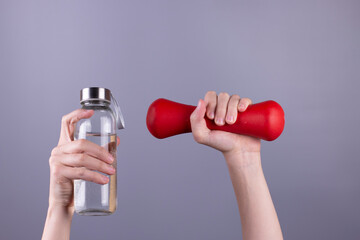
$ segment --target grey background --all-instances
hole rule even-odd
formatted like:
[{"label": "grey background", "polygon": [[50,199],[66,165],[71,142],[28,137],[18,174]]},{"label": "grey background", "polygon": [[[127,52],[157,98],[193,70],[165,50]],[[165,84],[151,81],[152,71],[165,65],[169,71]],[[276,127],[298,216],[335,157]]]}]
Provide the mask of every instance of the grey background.
[{"label": "grey background", "polygon": [[47,209],[49,173],[48,160],[51,150],[58,142],[61,116],[79,107],[79,90],[84,87],[99,86],[110,88],[120,103],[125,117],[127,129],[120,132],[118,185],[119,205],[116,214],[108,217],[73,217],[71,239],[241,239],[240,222],[235,198],[224,160],[219,152],[195,143],[190,134],[162,140],[155,139],[147,131],[145,121],[147,108],[153,100],[163,97],[188,104],[195,104],[208,90],[225,91],[252,98],[256,102],[272,99],[282,104],[286,114],[286,125],[283,135],[275,142],[262,142],[263,167],[282,227],[286,239],[360,239],[359,119],[360,31],[360,1],[126,1],[0,1],[0,130],[0,239],[40,239]]}]

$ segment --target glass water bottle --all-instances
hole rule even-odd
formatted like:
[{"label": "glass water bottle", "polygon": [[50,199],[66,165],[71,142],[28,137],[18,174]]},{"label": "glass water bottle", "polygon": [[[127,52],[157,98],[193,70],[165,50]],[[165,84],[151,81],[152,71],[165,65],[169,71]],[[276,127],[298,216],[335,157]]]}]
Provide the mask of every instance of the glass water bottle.
[{"label": "glass water bottle", "polygon": [[[80,95],[80,102],[83,109],[95,110],[93,116],[88,119],[82,119],[77,123],[74,136],[74,140],[85,139],[93,142],[103,147],[113,155],[114,159],[112,166],[117,169],[116,153],[117,145],[117,139],[116,128],[120,129],[124,128],[124,123],[120,109],[117,104],[110,91],[105,88],[92,87],[82,89]],[[109,215],[115,212],[117,205],[117,170],[113,176],[102,173],[100,173],[109,177],[109,182],[103,185],[83,180],[74,180],[74,198],[75,212],[81,215],[96,216]],[[114,110],[110,107],[114,105]]]}]

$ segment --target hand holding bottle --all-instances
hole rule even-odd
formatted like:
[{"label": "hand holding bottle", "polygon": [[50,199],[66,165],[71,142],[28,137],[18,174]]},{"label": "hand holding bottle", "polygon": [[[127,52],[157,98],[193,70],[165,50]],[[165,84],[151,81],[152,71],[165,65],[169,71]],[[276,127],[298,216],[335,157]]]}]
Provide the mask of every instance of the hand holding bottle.
[{"label": "hand holding bottle", "polygon": [[49,160],[51,176],[50,177],[50,194],[49,203],[57,205],[59,204],[65,207],[73,207],[73,179],[81,179],[100,184],[105,184],[109,181],[108,177],[94,171],[94,170],[111,175],[115,173],[115,169],[110,165],[114,160],[112,155],[104,148],[90,141],[81,139],[74,141],[73,140],[74,131],[76,122],[84,118],[90,118],[93,114],[93,110],[87,110],[79,109],[63,117],[62,124],[61,133],[58,146],[53,149]]},{"label": "hand holding bottle", "polygon": [[[50,168],[50,182],[49,205],[47,217],[43,234],[43,239],[54,239],[54,236],[64,237],[60,239],[66,239],[70,234],[70,228],[72,216],[74,211],[73,184],[73,179],[81,179],[100,184],[105,184],[109,181],[108,177],[94,171],[95,170],[110,175],[115,174],[115,169],[110,165],[114,160],[112,155],[104,148],[90,141],[81,139],[74,141],[75,124],[81,119],[89,118],[95,113],[91,110],[78,109],[64,116],[62,120],[60,136],[58,146],[53,149],[49,160]],[[117,145],[121,141],[117,138]]]}]

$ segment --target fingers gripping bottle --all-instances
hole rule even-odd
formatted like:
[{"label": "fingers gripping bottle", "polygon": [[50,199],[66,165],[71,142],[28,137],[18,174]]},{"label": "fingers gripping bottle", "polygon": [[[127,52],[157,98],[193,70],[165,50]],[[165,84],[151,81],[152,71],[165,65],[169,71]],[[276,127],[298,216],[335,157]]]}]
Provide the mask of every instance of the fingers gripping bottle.
[{"label": "fingers gripping bottle", "polygon": [[[105,88],[92,87],[82,89],[80,95],[80,102],[82,106],[82,109],[93,110],[94,112],[93,116],[88,119],[82,119],[77,123],[74,135],[74,140],[85,139],[93,142],[103,147],[112,154],[115,160],[112,165],[116,170],[116,156],[117,140],[116,129],[124,129],[124,121],[119,106],[109,90]],[[113,175],[108,175],[100,173],[109,177],[109,182],[103,185],[83,180],[74,180],[74,200],[75,212],[81,215],[96,216],[100,216],[109,215],[115,212],[117,205],[117,178],[116,173]],[[114,110],[110,107],[114,106]]]}]

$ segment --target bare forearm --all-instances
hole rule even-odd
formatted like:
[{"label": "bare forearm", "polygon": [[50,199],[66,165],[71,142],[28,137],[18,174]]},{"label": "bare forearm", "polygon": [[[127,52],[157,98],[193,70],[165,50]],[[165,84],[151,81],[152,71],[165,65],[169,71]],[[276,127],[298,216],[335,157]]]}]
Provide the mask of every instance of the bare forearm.
[{"label": "bare forearm", "polygon": [[241,219],[243,236],[244,240],[261,240],[259,239],[274,240],[283,239],[281,229],[266,181],[262,170],[261,163],[260,153],[242,153],[240,154],[225,155],[238,204]]},{"label": "bare forearm", "polygon": [[43,234],[42,239],[43,240],[66,240],[70,239],[70,231],[73,212],[71,209],[60,206],[49,206]]}]

